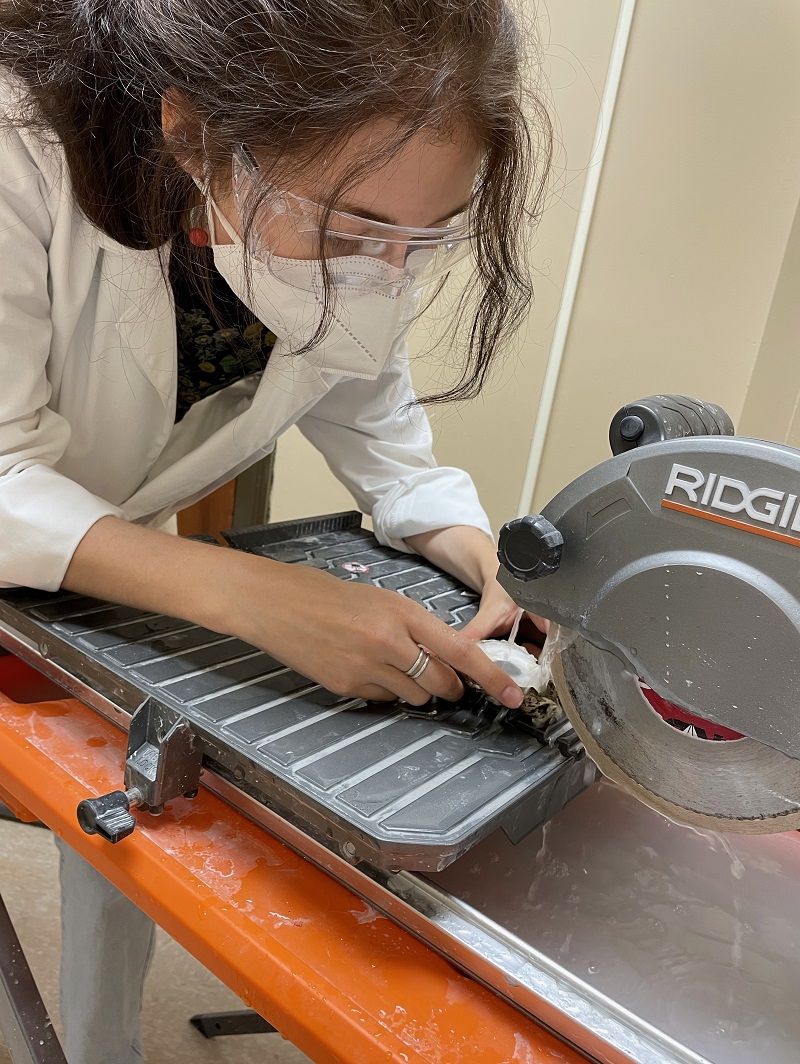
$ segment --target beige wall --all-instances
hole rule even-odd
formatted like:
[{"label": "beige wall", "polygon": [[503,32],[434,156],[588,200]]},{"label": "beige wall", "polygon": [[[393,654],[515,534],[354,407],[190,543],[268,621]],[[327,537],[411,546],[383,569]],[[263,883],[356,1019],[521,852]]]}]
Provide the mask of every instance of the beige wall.
[{"label": "beige wall", "polygon": [[[536,498],[538,505],[604,453],[609,416],[624,400],[658,391],[680,391],[720,403],[739,422],[768,318],[800,194],[800,4],[792,0],[641,0],[637,8],[623,80]],[[777,395],[783,386],[777,378],[768,387]]]},{"label": "beige wall", "polygon": [[[564,484],[607,454],[607,422],[621,403],[655,391],[680,391],[723,404],[744,429],[768,435],[771,390],[786,405],[784,433],[788,433],[800,384],[790,341],[796,320],[790,285],[800,278],[800,232],[788,243],[800,195],[800,4],[792,0],[639,0],[544,452],[531,506],[541,506]],[[546,70],[563,146],[557,169],[560,183],[533,247],[537,300],[519,345],[479,402],[434,415],[438,460],[470,470],[496,528],[517,511],[586,168],[590,161],[592,139],[618,11],[618,0],[550,0],[541,28],[545,37]],[[279,444],[274,513],[278,519],[351,507],[349,496],[332,478],[321,459],[294,432]],[[427,388],[438,370],[417,360],[415,374],[420,388]],[[791,405],[784,399],[788,380],[794,390]]]},{"label": "beige wall", "polygon": [[795,217],[750,383],[739,427],[741,434],[790,443],[793,447],[800,447],[800,417],[797,412],[800,395],[800,205]]}]

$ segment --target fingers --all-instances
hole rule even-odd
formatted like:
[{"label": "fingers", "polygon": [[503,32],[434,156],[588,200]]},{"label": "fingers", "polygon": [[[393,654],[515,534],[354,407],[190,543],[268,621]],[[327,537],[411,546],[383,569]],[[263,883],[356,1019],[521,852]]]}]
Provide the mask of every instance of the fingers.
[{"label": "fingers", "polygon": [[[389,701],[399,698],[414,706],[424,705],[433,696],[452,702],[463,696],[463,685],[458,673],[470,677],[492,697],[510,708],[519,707],[523,697],[520,688],[469,639],[430,614],[419,604],[383,589],[342,585],[342,595],[347,594],[347,608],[337,611],[347,621],[333,631],[325,628],[316,633],[315,654],[316,667],[306,672],[334,692],[376,701]],[[418,661],[421,646],[429,649],[432,658]],[[293,645],[281,659],[293,664],[294,649]],[[426,666],[414,676],[406,675],[416,664]],[[338,592],[338,582],[332,579],[334,590]]]},{"label": "fingers", "polygon": [[464,685],[452,667],[432,656],[428,668],[415,681],[428,697],[435,696],[449,702],[455,702],[464,695]]},{"label": "fingers", "polygon": [[477,614],[461,629],[462,634],[474,641],[507,635],[514,623],[518,610],[515,604],[498,583],[494,582],[485,589]]},{"label": "fingers", "polygon": [[417,621],[419,627],[412,633],[412,637],[429,648],[440,660],[439,664],[445,664],[476,681],[487,693],[509,708],[519,708],[524,697],[521,690],[498,665],[491,661],[483,651],[461,633],[454,631],[445,624],[426,614]]},{"label": "fingers", "polygon": [[412,679],[401,669],[385,665],[376,676],[376,682],[364,685],[353,694],[370,701],[392,701],[398,699],[415,706],[425,705],[434,696],[449,702],[457,701],[464,693],[463,685],[460,679],[450,667],[431,656],[428,664],[425,669],[416,679]]},{"label": "fingers", "polygon": [[479,611],[460,631],[463,636],[476,642],[484,639],[494,637],[497,633],[497,625],[493,618],[482,615]]},{"label": "fingers", "polygon": [[[431,655],[425,668],[418,676],[412,679],[403,668],[386,665],[377,678],[381,687],[394,692],[394,697],[416,706],[424,705],[434,696],[450,702],[458,700],[464,694],[462,682],[452,669]],[[413,654],[413,647],[399,655],[403,662]]]},{"label": "fingers", "polygon": [[394,701],[398,698],[397,693],[376,684],[367,684],[359,691],[357,696],[366,700],[375,702]]}]

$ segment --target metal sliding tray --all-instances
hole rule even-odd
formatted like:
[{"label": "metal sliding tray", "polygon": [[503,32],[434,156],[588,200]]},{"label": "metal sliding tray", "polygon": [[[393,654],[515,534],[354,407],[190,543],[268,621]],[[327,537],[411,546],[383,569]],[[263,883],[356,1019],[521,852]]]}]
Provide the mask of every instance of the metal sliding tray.
[{"label": "metal sliding tray", "polygon": [[[188,721],[206,766],[331,848],[337,848],[350,860],[385,869],[441,870],[499,826],[515,842],[546,820],[595,778],[595,768],[580,751],[569,755],[524,731],[496,724],[472,734],[458,726],[459,707],[435,720],[409,715],[396,706],[337,697],[248,644],[180,620],[75,595],[16,590],[0,596],[0,623],[33,651],[79,681],[88,690],[130,712],[149,698]],[[414,598],[448,623],[459,627],[475,613],[477,597],[450,577],[417,558],[383,547],[361,527],[358,513],[228,533],[230,545],[284,561],[315,566],[348,580],[366,581]]]}]

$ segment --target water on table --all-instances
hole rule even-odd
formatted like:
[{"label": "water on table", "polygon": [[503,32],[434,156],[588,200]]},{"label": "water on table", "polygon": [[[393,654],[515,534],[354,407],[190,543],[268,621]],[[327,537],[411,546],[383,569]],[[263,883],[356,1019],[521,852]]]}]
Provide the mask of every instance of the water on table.
[{"label": "water on table", "polygon": [[800,833],[763,836],[723,836],[681,827],[658,815],[605,780],[582,794],[546,825],[515,847],[499,831],[434,879],[438,883],[605,994],[715,1064],[798,1064],[800,1053]]}]

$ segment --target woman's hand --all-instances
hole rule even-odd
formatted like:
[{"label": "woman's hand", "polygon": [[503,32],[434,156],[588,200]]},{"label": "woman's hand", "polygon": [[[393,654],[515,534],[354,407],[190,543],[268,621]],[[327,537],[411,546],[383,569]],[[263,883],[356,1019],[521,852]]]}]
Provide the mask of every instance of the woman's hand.
[{"label": "woman's hand", "polygon": [[[286,664],[338,694],[356,696],[372,700],[402,699],[413,705],[423,705],[434,695],[453,702],[463,694],[463,686],[455,670],[468,676],[504,704],[515,709],[523,700],[519,687],[470,640],[430,614],[424,607],[394,592],[355,582],[346,582],[307,566],[283,564],[232,552],[227,562],[235,574],[232,582],[226,582],[225,618],[218,627],[262,648]],[[425,670],[413,680],[407,674],[419,657],[421,645],[433,655]]]},{"label": "woman's hand", "polygon": [[[496,579],[492,578],[485,586],[481,599],[478,614],[461,630],[461,634],[476,641],[486,639],[507,637],[513,628],[520,610]],[[549,620],[526,612],[521,619],[516,640],[527,648],[530,652],[538,654],[549,628]]]},{"label": "woman's hand", "polygon": [[[251,643],[336,693],[380,700],[401,698],[415,705],[425,704],[433,694],[452,701],[463,692],[457,672],[470,677],[500,702],[514,709],[522,703],[522,691],[471,640],[434,617],[422,606],[394,592],[339,579],[309,567],[287,564],[185,539],[133,525],[115,517],[103,517],[85,534],[72,558],[62,586],[76,592],[182,618]],[[420,644],[433,655],[425,670],[413,680],[406,675],[420,656]]]},{"label": "woman's hand", "polygon": [[[480,593],[481,601],[478,613],[460,632],[474,641],[490,638],[503,638],[509,636],[520,610],[497,581],[498,563],[495,543],[477,528],[466,526],[452,526],[407,538],[406,542],[415,550]],[[549,620],[525,613],[520,623],[517,641],[533,653],[541,648],[549,628]]]}]

